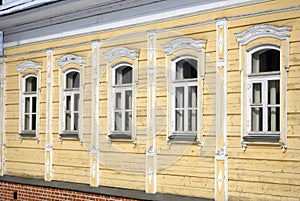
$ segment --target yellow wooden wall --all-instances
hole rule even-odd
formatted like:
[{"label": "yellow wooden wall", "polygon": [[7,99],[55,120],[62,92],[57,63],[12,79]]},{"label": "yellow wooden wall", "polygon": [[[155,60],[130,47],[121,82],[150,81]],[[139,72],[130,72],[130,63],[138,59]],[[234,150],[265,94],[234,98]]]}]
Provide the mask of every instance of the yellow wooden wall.
[{"label": "yellow wooden wall", "polygon": [[[85,74],[84,102],[83,143],[76,141],[60,141],[58,133],[60,93],[58,64],[54,61],[53,116],[53,180],[76,182],[89,184],[90,180],[90,159],[89,152],[90,148],[91,106],[92,77],[91,73],[92,65],[92,48],[91,43],[96,40],[100,42],[100,94],[99,105],[100,113],[99,117],[100,125],[100,185],[134,189],[145,190],[147,114],[147,30],[158,30],[157,37],[157,117],[157,148],[158,158],[157,191],[161,193],[169,193],[210,198],[214,198],[215,172],[215,121],[216,45],[216,25],[213,19],[228,17],[228,114],[227,118],[229,170],[229,200],[298,200],[300,196],[300,160],[298,144],[300,143],[300,105],[298,99],[300,95],[300,10],[253,16],[247,16],[235,19],[229,17],[239,16],[287,7],[298,6],[300,1],[291,1],[275,0],[264,3],[251,5],[233,9],[228,9],[136,27],[65,39],[5,49],[4,53],[7,59],[6,96],[6,145],[5,174],[10,175],[44,178],[45,159],[44,157],[46,121],[46,50],[52,49],[56,60],[66,54],[74,54],[86,57]],[[239,47],[234,34],[239,33],[256,24],[267,24],[292,27],[290,42],[290,70],[288,74],[288,149],[284,154],[278,146],[251,146],[244,152],[241,147],[240,114],[240,100]],[[178,37],[188,37],[206,40],[206,67],[204,84],[203,135],[203,146],[200,150],[197,145],[173,145],[170,149],[166,142],[166,124],[167,99],[165,55],[162,45]],[[138,68],[137,102],[136,106],[137,112],[137,145],[133,146],[130,142],[113,142],[110,146],[107,141],[107,93],[106,61],[102,54],[117,46],[122,46],[132,49],[139,49]],[[18,74],[16,66],[24,60],[31,60],[42,63],[42,84],[40,96],[40,141],[32,140],[19,141],[18,128],[19,107]],[[83,43],[73,48],[67,45]],[[184,25],[191,25],[186,27],[180,27]],[[124,38],[118,36],[129,36]]]}]

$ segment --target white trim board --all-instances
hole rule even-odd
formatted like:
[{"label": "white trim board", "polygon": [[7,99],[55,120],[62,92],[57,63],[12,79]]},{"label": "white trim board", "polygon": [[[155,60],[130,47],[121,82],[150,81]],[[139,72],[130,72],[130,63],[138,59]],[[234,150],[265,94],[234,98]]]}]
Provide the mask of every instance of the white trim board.
[{"label": "white trim board", "polygon": [[234,0],[226,1],[226,0],[220,2],[210,3],[204,5],[202,4],[197,6],[193,5],[192,7],[188,7],[176,10],[169,11],[155,14],[138,17],[133,19],[123,20],[115,22],[98,25],[86,28],[49,35],[41,37],[34,38],[12,42],[4,43],[4,48],[7,48],[31,43],[64,38],[79,35],[86,34],[108,30],[113,29],[120,28],[124,28],[130,26],[148,23],[160,20],[165,20],[180,17],[188,16],[197,14],[202,13],[206,13],[221,10],[226,8],[230,8],[242,6],[252,4],[269,1],[270,0]]}]

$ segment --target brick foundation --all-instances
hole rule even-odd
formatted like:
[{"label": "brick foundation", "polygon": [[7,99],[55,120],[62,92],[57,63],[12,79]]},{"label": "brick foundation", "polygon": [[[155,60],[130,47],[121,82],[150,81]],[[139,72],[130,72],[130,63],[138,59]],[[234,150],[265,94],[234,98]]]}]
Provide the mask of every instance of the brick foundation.
[{"label": "brick foundation", "polygon": [[0,182],[0,201],[16,201],[14,200],[23,201],[86,201],[137,201],[137,200],[125,198],[95,194],[75,191],[52,188],[36,186],[6,182]]}]

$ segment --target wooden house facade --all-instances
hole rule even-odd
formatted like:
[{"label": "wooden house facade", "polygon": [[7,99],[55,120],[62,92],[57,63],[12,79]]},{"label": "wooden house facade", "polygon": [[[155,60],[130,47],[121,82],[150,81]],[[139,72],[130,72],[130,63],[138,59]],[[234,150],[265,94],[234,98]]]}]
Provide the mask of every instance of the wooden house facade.
[{"label": "wooden house facade", "polygon": [[168,0],[108,0],[98,1],[21,0],[17,1],[3,1],[0,10],[0,200],[32,200],[34,196],[38,200],[127,200],[282,200],[299,201],[300,197],[300,114],[300,46],[300,1],[266,0],[190,0],[186,1]]}]

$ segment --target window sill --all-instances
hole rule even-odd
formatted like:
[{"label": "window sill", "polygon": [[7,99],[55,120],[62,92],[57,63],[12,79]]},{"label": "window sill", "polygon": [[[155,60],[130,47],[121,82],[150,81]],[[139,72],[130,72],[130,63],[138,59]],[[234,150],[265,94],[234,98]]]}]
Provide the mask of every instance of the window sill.
[{"label": "window sill", "polygon": [[79,140],[79,136],[78,132],[66,131],[64,132],[59,134],[59,137],[61,141],[66,140],[72,140],[76,141]]},{"label": "window sill", "polygon": [[36,134],[36,131],[21,131],[23,132],[19,133],[19,137],[22,143],[22,140],[35,140],[39,141],[39,139]]},{"label": "window sill", "polygon": [[201,147],[200,143],[197,140],[197,134],[195,133],[173,133],[168,137],[168,141],[167,142],[170,148],[172,145],[173,144],[198,144],[200,148]]},{"label": "window sill", "polygon": [[112,133],[107,136],[111,139],[131,139],[131,134],[129,133]]},{"label": "window sill", "polygon": [[277,135],[247,135],[243,137],[243,141],[241,142],[243,150],[245,151],[249,144],[250,145],[254,145],[271,146],[280,146],[283,152],[285,152],[287,148],[285,142],[281,142],[280,139],[280,135],[276,134]]}]

